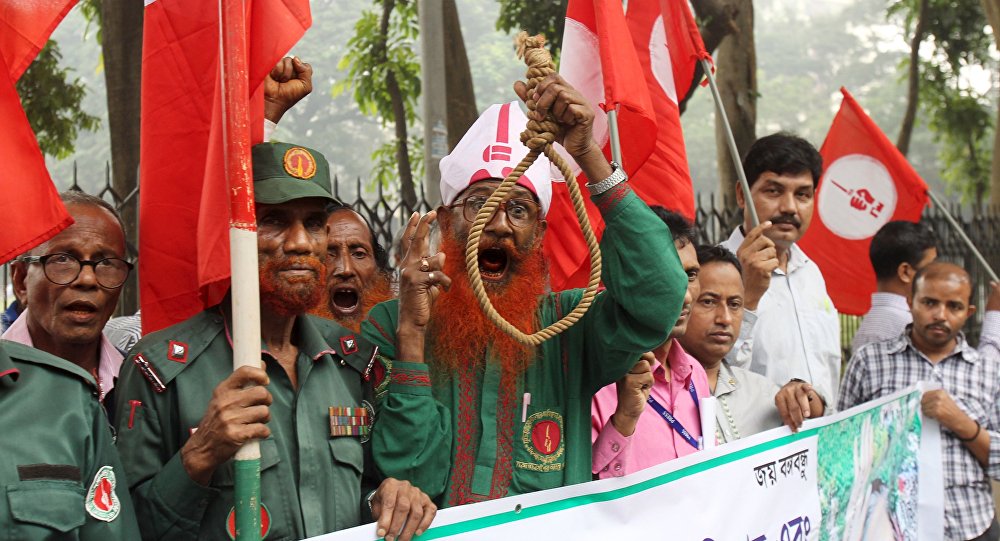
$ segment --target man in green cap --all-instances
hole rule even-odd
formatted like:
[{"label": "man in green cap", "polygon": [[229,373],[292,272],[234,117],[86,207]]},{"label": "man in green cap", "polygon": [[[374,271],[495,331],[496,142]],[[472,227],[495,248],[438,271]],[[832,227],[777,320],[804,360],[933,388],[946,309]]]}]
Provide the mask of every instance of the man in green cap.
[{"label": "man in green cap", "polygon": [[262,143],[252,149],[259,257],[262,367],[245,367],[232,372],[231,305],[229,299],[183,322],[145,337],[134,348],[119,381],[118,442],[145,539],[226,540],[234,535],[233,455],[246,440],[259,439],[261,452],[261,526],[263,539],[300,539],[358,525],[370,507],[381,537],[406,539],[427,528],[437,509],[425,495],[405,481],[387,479],[363,502],[362,477],[367,467],[363,445],[370,436],[374,412],[367,397],[367,378],[376,349],[333,322],[305,315],[322,297],[327,243],[327,208],[332,202],[328,164],[321,154],[305,147],[278,143]]},{"label": "man in green cap", "polygon": [[0,431],[4,436],[0,458],[0,489],[6,494],[0,501],[0,521],[6,538],[27,541],[69,538],[87,541],[131,541],[139,537],[134,508],[122,475],[122,469],[104,410],[97,398],[97,390],[89,373],[73,363],[18,343],[0,340]]}]

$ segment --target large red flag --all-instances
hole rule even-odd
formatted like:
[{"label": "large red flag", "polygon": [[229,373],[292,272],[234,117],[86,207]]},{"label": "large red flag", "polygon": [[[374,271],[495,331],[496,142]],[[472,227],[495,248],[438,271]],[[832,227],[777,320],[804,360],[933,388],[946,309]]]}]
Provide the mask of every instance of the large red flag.
[{"label": "large red flag", "polygon": [[825,167],[818,189],[815,214],[807,232],[799,244],[820,268],[826,280],[828,292],[839,312],[855,315],[864,315],[870,307],[870,294],[875,291],[876,283],[868,252],[872,236],[886,223],[893,220],[919,221],[922,212],[928,201],[927,186],[903,156],[858,104],[846,89],[842,88],[843,101],[820,151]]},{"label": "large red flag", "polygon": [[[620,138],[624,165],[633,189],[646,203],[662,205],[694,218],[694,199],[681,128],[677,97],[687,94],[698,59],[708,57],[686,3],[669,0],[629,3],[628,12],[623,14],[621,1],[613,0],[571,0],[568,6],[560,69],[561,74],[594,104],[607,111],[618,105]],[[548,216],[549,232],[546,236],[545,249],[550,265],[552,287],[557,290],[585,285],[589,275],[589,260],[586,245],[576,223],[565,184],[555,183],[553,190],[553,203]],[[610,159],[606,117],[599,112],[595,125],[595,138]],[[589,217],[598,235],[604,228],[599,213],[588,200]],[[631,38],[632,47],[621,46]]]},{"label": "large red flag", "polygon": [[[144,19],[140,188],[140,287],[144,332],[151,332],[185,319],[208,306],[219,303],[228,288],[230,201],[223,154],[222,91],[219,60],[219,2],[198,0],[147,0]],[[312,22],[307,0],[253,0],[247,3],[248,61],[252,142],[262,140],[263,110],[262,83],[267,73],[298,41]]]},{"label": "large red flag", "polygon": [[0,215],[5,217],[4,231],[0,238],[0,263],[5,262],[50,238],[73,222],[66,211],[51,180],[35,135],[22,108],[15,84],[48,39],[51,33],[75,2],[71,0],[50,0],[31,2],[14,2],[0,8],[0,123],[6,130],[0,141],[0,161],[9,173],[0,176],[0,192],[8,195],[0,199]]}]

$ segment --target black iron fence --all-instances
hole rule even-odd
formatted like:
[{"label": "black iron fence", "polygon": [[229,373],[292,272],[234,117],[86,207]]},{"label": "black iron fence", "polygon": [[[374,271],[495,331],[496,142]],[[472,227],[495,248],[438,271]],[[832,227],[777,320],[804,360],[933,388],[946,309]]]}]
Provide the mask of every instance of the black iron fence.
[{"label": "black iron fence", "polygon": [[[392,247],[400,230],[414,211],[426,212],[437,206],[428,201],[421,186],[416,203],[410,204],[402,201],[398,193],[385,191],[381,185],[369,190],[360,179],[344,181],[334,177],[334,195],[367,218],[380,242],[388,249]],[[974,304],[985,308],[989,279],[987,274],[960,238],[949,225],[938,208],[931,208],[925,212],[924,219],[939,236],[939,257],[969,269],[974,282]],[[722,202],[712,194],[698,194],[696,201],[696,220],[699,226],[699,242],[716,244],[726,239],[742,220],[742,213],[735,203]],[[1000,269],[1000,210],[994,209],[978,213],[969,213],[956,205],[949,210],[981,251],[994,269]],[[128,230],[128,258],[134,261],[137,256],[137,226],[138,190],[134,189],[122,194],[112,186],[109,167],[105,172],[104,181],[97,183],[96,189],[85,190],[96,194],[116,206],[126,219]],[[122,291],[117,314],[132,314],[138,307],[138,291],[135,272]],[[860,321],[858,317],[841,314],[842,343],[846,351]],[[13,298],[9,269],[4,265],[2,270],[3,306],[9,305]],[[973,342],[977,341],[983,310],[968,324],[967,333]],[[82,189],[74,167],[73,177],[68,185],[60,189]]]}]

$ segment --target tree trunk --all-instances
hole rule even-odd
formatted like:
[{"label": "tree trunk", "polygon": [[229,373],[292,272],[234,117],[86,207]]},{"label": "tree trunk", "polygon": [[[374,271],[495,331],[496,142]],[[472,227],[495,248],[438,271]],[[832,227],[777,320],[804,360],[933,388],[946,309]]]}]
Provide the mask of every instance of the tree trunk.
[{"label": "tree trunk", "polygon": [[[132,255],[137,255],[138,237],[138,193],[133,193],[137,185],[140,154],[140,85],[142,50],[143,3],[136,0],[101,0],[102,30],[102,49],[106,84],[111,152],[112,186],[120,199],[133,194],[128,201],[118,200],[122,217],[127,229],[127,240]],[[119,307],[121,314],[133,314],[138,308],[137,278],[134,272],[121,292]]]},{"label": "tree trunk", "polygon": [[[997,122],[994,127],[994,141],[990,180],[990,204],[995,207],[1000,205],[1000,162],[997,158],[1000,154],[1000,108],[998,108],[998,117]],[[981,0],[987,19],[992,28],[997,48],[1000,49],[1000,0]]]},{"label": "tree trunk", "polygon": [[[738,7],[735,3],[722,0],[692,0],[693,12],[698,21],[703,21],[699,26],[699,30],[706,49],[709,53],[713,53],[725,37],[738,31],[735,21],[738,11]],[[679,108],[682,115],[685,110],[686,104],[698,87],[704,75],[700,62],[696,67],[687,95],[680,98]]]},{"label": "tree trunk", "polygon": [[401,186],[401,196],[406,209],[416,209],[417,200],[408,151],[408,137],[405,107],[402,94],[397,82],[393,71],[387,70],[386,85],[392,104],[395,120],[396,154]]},{"label": "tree trunk", "polygon": [[[401,188],[401,195],[404,206],[409,209],[415,209],[417,200],[408,152],[408,135],[406,113],[403,97],[393,70],[387,70],[386,79],[386,88],[392,104],[395,129],[397,167],[399,175]],[[391,14],[395,6],[395,0],[384,0],[382,6],[382,16],[380,22],[380,36],[381,42],[377,51],[381,62],[387,62],[388,34]]]},{"label": "tree trunk", "polygon": [[[757,92],[756,73],[756,60],[753,27],[753,9],[752,0],[737,0],[732,3],[738,8],[734,21],[737,31],[722,39],[717,52],[717,81],[725,110],[741,157],[757,138],[755,133]],[[725,202],[734,201],[737,175],[727,141],[727,135],[720,115],[716,115],[716,131],[717,161],[721,194]]]},{"label": "tree trunk", "polygon": [[920,0],[914,32],[910,46],[911,47],[909,60],[907,105],[898,136],[896,145],[898,149],[905,157],[908,153],[919,101],[920,63],[919,52],[920,46],[925,37],[929,0]]},{"label": "tree trunk", "polygon": [[445,72],[448,145],[449,151],[453,150],[478,117],[472,77],[455,0],[443,0],[442,4],[444,33],[446,74]]}]

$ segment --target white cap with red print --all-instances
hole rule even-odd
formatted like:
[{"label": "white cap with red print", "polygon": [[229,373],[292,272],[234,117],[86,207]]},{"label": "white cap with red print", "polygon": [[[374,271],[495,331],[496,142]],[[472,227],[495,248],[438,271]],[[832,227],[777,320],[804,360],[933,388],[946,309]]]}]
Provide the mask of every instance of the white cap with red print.
[{"label": "white cap with red print", "polygon": [[[513,170],[530,150],[520,142],[520,132],[524,130],[528,120],[517,101],[505,104],[495,104],[489,107],[470,128],[452,152],[440,161],[441,178],[440,189],[443,205],[451,205],[461,192],[477,181],[493,179],[503,179]],[[543,216],[547,213],[552,199],[552,182],[550,160],[541,154],[516,183],[534,193],[540,204]]]}]

